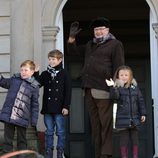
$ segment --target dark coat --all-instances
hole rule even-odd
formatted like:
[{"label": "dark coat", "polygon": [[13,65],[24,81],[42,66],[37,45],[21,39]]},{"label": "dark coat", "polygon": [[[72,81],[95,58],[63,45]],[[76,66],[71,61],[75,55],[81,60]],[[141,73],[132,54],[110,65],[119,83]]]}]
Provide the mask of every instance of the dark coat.
[{"label": "dark coat", "polygon": [[57,75],[56,77],[52,78],[50,73],[47,71],[43,71],[39,77],[38,76],[38,81],[40,82],[41,88],[43,85],[44,89],[43,96],[43,100],[41,114],[61,114],[63,108],[69,109],[69,106],[71,102],[71,81],[70,77],[68,73],[65,69],[62,69]]},{"label": "dark coat", "polygon": [[25,80],[21,79],[20,74],[16,74],[12,77],[7,79],[8,78],[5,78],[1,77],[0,82],[0,86],[4,88],[8,89],[8,91],[3,107],[1,111],[0,117],[0,121],[5,122],[24,127],[28,127],[30,122],[32,126],[36,126],[38,118],[39,106],[38,97],[39,99],[39,85],[37,81],[36,81],[33,76],[30,80]]},{"label": "dark coat", "polygon": [[111,98],[115,100],[117,104],[116,122],[116,128],[130,128],[134,126],[138,126],[141,124],[140,119],[141,116],[146,116],[146,112],[145,103],[139,87],[133,84],[130,85],[130,86],[126,88],[124,87],[119,87],[111,88],[111,94],[110,92]]},{"label": "dark coat", "polygon": [[109,79],[112,78],[115,72],[118,67],[124,64],[124,51],[122,43],[119,40],[115,39],[110,39],[105,42],[101,44],[97,44],[92,42],[93,41],[89,41],[85,46],[79,47],[76,46],[76,43],[68,43],[68,51],[69,53],[74,52],[82,54],[83,53],[85,57],[84,67],[83,68],[81,76],[82,76],[82,87],[85,88],[92,88],[109,91],[109,87],[105,84],[105,79]]}]

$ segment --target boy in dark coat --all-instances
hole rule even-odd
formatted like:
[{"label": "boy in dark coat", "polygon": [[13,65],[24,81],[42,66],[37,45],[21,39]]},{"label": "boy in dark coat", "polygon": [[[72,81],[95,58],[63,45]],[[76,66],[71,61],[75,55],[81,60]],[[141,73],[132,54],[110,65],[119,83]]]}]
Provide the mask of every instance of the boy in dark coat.
[{"label": "boy in dark coat", "polygon": [[41,112],[44,116],[44,123],[46,127],[45,137],[46,141],[45,147],[46,149],[46,158],[52,158],[53,156],[54,142],[54,137],[55,127],[56,129],[56,134],[58,138],[57,145],[57,158],[63,158],[65,142],[65,118],[64,116],[68,115],[69,107],[71,99],[71,81],[70,77],[68,73],[63,67],[62,63],[63,55],[59,50],[53,50],[48,53],[48,60],[49,66],[48,64],[47,70],[43,71],[39,77],[38,75],[38,80],[43,88],[44,86],[43,99],[43,104]]},{"label": "boy in dark coat", "polygon": [[35,66],[34,62],[29,60],[26,60],[21,64],[20,69],[20,73],[14,75],[10,78],[4,78],[4,77],[0,75],[0,86],[4,88],[8,89],[8,91],[0,116],[0,121],[4,122],[4,152],[11,152],[13,149],[13,140],[14,136],[15,128],[17,129],[17,149],[19,150],[23,150],[27,148],[26,131],[26,130],[30,123],[31,123],[32,126],[36,126],[38,117],[39,108],[39,104],[38,100],[39,96],[39,85],[38,83],[32,75],[34,74]]}]

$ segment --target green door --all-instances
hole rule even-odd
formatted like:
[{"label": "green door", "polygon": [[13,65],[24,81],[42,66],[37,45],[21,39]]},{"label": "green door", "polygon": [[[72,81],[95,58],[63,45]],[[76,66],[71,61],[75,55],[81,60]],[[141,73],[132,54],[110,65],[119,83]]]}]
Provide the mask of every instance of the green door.
[{"label": "green door", "polygon": [[82,68],[82,64],[83,58],[78,56],[70,56],[65,58],[65,66],[69,71],[71,75],[72,79],[72,99],[70,109],[70,114],[68,119],[67,120],[67,128],[66,147],[65,152],[68,157],[71,158],[93,158],[94,153],[93,150],[91,139],[91,131],[88,114],[84,101],[84,93],[82,89],[81,88],[81,84],[80,73]]}]

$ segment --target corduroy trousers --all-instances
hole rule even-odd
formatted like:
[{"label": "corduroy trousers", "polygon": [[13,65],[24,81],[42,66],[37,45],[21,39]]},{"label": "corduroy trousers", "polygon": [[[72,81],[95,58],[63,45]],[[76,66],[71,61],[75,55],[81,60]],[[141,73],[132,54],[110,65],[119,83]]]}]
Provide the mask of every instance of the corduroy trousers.
[{"label": "corduroy trousers", "polygon": [[113,108],[112,101],[109,99],[96,99],[92,97],[90,89],[86,89],[85,92],[85,98],[86,104],[88,107],[92,131],[92,135],[94,140],[95,146],[95,158],[100,158],[105,156],[103,155],[112,155],[112,112]]}]

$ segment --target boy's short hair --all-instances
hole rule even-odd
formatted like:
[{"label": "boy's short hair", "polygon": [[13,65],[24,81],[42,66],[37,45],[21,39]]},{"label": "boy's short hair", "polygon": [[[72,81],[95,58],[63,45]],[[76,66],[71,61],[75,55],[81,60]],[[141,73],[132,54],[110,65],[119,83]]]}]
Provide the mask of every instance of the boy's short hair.
[{"label": "boy's short hair", "polygon": [[62,59],[63,57],[63,53],[60,51],[56,49],[51,51],[48,53],[48,59],[50,57],[54,57],[58,59]]},{"label": "boy's short hair", "polygon": [[31,70],[35,70],[35,66],[36,67],[34,62],[30,60],[25,60],[25,61],[21,63],[20,67],[27,66],[29,66]]}]

